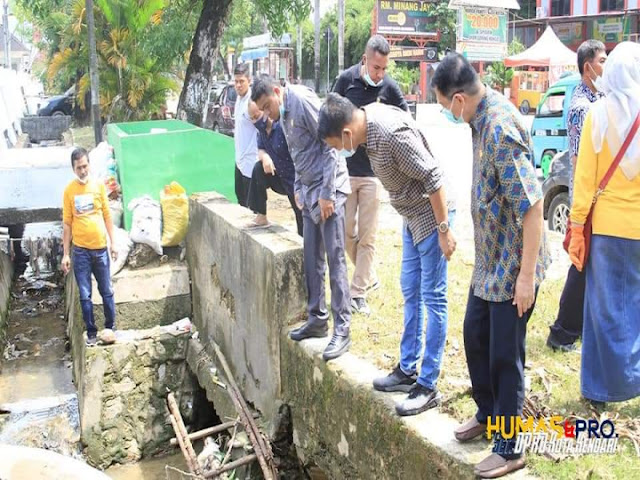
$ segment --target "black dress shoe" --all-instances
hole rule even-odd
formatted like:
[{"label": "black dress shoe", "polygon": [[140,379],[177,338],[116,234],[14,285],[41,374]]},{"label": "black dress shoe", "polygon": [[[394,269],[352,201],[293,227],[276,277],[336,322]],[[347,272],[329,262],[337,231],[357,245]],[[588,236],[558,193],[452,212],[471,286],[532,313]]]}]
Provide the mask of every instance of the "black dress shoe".
[{"label": "black dress shoe", "polygon": [[311,322],[307,321],[300,327],[290,331],[289,335],[292,340],[296,341],[300,341],[309,338],[319,338],[326,337],[328,333],[328,328],[326,324],[322,325],[312,324]]},{"label": "black dress shoe", "polygon": [[350,335],[344,336],[336,335],[334,334],[331,339],[331,340],[323,353],[323,360],[328,361],[337,358],[348,351],[351,344]]},{"label": "black dress shoe", "polygon": [[572,352],[577,350],[577,346],[573,343],[563,344],[559,342],[550,334],[549,335],[546,343],[547,347],[548,347],[555,351],[566,352]]}]

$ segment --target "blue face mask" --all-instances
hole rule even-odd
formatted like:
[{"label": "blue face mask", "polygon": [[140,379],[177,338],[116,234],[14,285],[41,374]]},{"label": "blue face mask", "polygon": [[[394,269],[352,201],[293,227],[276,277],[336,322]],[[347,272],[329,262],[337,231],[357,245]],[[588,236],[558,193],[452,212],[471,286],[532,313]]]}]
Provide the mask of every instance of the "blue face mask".
[{"label": "blue face mask", "polygon": [[378,82],[377,83],[373,81],[369,73],[365,61],[364,66],[364,72],[365,70],[364,78],[366,82],[369,86],[375,87],[379,87],[383,82],[385,78],[382,79]]},{"label": "blue face mask", "polygon": [[279,112],[280,116],[279,120],[283,120],[285,112],[285,108],[283,102],[279,107]]},{"label": "blue face mask", "polygon": [[[453,113],[451,109],[452,108],[447,109],[443,108],[442,112],[446,118],[450,121],[455,124],[460,124],[465,123],[462,113],[464,109],[464,104],[463,107],[460,117],[456,117]],[[452,102],[451,107],[453,104],[453,99]]]},{"label": "blue face mask", "polygon": [[[343,142],[343,147],[342,149],[338,151],[339,156],[346,158],[352,157],[355,153],[356,151],[353,147],[353,142],[352,137],[350,137],[351,149],[348,149],[344,148],[344,139]],[[343,132],[343,136],[344,134],[346,132]]]}]

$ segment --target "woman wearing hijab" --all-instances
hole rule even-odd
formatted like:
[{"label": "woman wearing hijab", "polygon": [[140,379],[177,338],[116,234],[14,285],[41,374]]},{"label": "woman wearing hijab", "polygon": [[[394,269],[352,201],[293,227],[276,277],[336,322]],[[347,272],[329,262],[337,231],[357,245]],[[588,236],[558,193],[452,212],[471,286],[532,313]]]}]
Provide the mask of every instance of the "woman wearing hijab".
[{"label": "woman wearing hijab", "polygon": [[[603,78],[595,83],[607,96],[595,103],[585,119],[579,150],[575,177],[569,252],[572,262],[579,271],[586,267],[586,282],[582,352],[581,385],[582,395],[593,403],[602,406],[602,402],[615,402],[624,401],[640,395],[640,133],[634,135],[632,128],[640,111],[640,44],[623,42],[614,49],[605,64]],[[630,141],[624,155],[603,191],[599,192],[599,186],[628,137]],[[591,247],[585,264],[585,246],[584,225],[593,202]]]}]

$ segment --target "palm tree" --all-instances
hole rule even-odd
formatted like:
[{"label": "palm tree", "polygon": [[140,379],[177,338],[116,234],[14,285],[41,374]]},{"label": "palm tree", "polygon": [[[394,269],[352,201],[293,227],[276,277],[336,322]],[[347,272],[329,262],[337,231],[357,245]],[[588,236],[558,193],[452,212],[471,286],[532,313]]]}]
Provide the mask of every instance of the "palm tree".
[{"label": "palm tree", "polygon": [[[168,91],[178,89],[175,81],[158,61],[146,54],[144,46],[140,41],[146,28],[162,21],[162,12],[168,0],[96,0],[96,35],[98,39],[100,90],[100,107],[108,121],[136,120],[149,118],[153,114],[159,112],[164,104]],[[85,96],[90,87],[88,72],[88,49],[84,0],[73,0],[66,23],[61,33],[61,43],[58,51],[53,57],[48,69],[48,80],[61,79],[77,84],[77,98],[82,109],[86,108]]]}]

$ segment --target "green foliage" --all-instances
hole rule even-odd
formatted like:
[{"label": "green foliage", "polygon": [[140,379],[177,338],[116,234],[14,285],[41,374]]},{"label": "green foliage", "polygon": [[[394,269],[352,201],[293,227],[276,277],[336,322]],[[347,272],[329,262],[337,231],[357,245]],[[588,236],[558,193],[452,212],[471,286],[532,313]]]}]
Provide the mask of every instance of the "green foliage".
[{"label": "green foliage", "polygon": [[344,42],[345,66],[349,66],[359,62],[365,49],[366,43],[371,35],[371,29],[373,17],[372,13],[375,6],[375,0],[345,0],[345,34]]},{"label": "green foliage", "polygon": [[[168,13],[173,26],[177,27],[179,17],[183,26],[188,17],[184,14],[187,0],[173,1],[169,7],[169,0],[96,0],[94,12],[100,83],[100,102],[103,115],[109,120],[145,119],[160,111],[165,103],[167,93],[178,87],[170,69],[181,60],[191,38],[173,33],[180,30],[159,29]],[[86,107],[85,98],[90,86],[88,71],[88,39],[86,21],[85,0],[41,0],[34,2],[22,0],[21,6],[25,15],[43,34],[42,44],[49,53],[45,74],[51,89],[62,91],[75,83],[77,90],[77,100],[82,110]],[[30,11],[30,6],[37,7]]]},{"label": "green foliage", "polygon": [[309,17],[311,10],[311,5],[309,0],[254,0],[257,10],[266,18],[270,30],[274,36],[278,37],[284,33],[288,25],[292,22],[299,22]]},{"label": "green foliage", "polygon": [[504,62],[495,62],[488,66],[487,71],[484,77],[484,81],[491,86],[503,92],[505,87],[510,86],[513,75],[513,69],[505,67]]},{"label": "green foliage", "polygon": [[455,50],[456,42],[456,29],[457,11],[448,8],[448,2],[439,2],[431,5],[429,11],[429,15],[434,18],[435,27],[440,31],[441,36],[439,48],[442,53],[448,48]]},{"label": "green foliage", "polygon": [[526,47],[516,38],[514,38],[510,44],[508,46],[508,54],[509,56],[518,54],[526,50]]},{"label": "green foliage", "polygon": [[410,94],[413,85],[419,83],[420,77],[420,69],[416,66],[411,66],[411,63],[397,63],[393,61],[389,61],[387,72],[397,83],[404,94],[406,95]]}]

